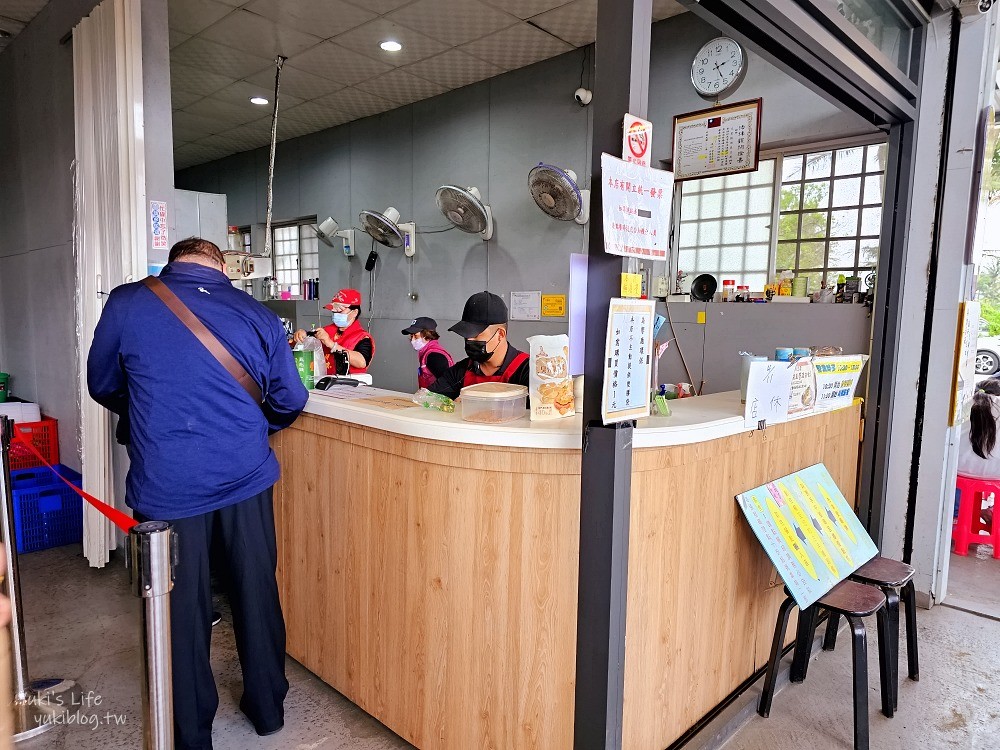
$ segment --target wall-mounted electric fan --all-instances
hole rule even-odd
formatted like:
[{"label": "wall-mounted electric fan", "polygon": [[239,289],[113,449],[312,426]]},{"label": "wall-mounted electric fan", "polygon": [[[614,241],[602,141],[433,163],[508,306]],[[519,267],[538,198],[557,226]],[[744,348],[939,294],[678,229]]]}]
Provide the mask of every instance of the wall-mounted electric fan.
[{"label": "wall-mounted electric fan", "polygon": [[575,172],[539,162],[528,174],[528,187],[535,204],[553,218],[564,221],[574,221],[579,224],[585,224],[589,218],[590,191],[579,189]]},{"label": "wall-mounted electric fan", "polygon": [[415,242],[416,228],[414,223],[399,223],[400,214],[398,210],[389,206],[383,213],[366,210],[360,211],[359,220],[364,231],[368,234],[377,242],[389,248],[402,248],[406,257],[412,257],[415,253]]},{"label": "wall-mounted electric fan", "polygon": [[482,201],[480,191],[475,187],[464,188],[451,185],[446,185],[439,188],[436,192],[436,203],[446,218],[457,228],[467,233],[478,234],[486,241],[492,238],[494,226],[491,208]]}]

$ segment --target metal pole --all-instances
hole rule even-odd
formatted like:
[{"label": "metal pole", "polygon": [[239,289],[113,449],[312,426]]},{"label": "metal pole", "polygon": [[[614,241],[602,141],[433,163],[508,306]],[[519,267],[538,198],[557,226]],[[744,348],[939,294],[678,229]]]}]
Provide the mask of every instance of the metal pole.
[{"label": "metal pole", "polygon": [[[13,731],[13,741],[19,742],[41,734],[55,727],[59,716],[65,712],[67,707],[61,698],[53,699],[53,694],[37,690],[29,683],[18,562],[16,551],[15,516],[10,469],[9,449],[13,435],[14,422],[6,417],[0,417],[0,500],[3,504],[3,511],[0,515],[0,529],[7,572],[4,578],[4,592],[10,600],[11,612],[10,632],[14,722]],[[68,681],[55,680],[48,683],[52,685],[76,685]]]},{"label": "metal pole", "polygon": [[144,750],[173,750],[173,719],[170,615],[170,592],[173,587],[173,566],[176,560],[177,537],[173,534],[170,524],[160,521],[150,521],[133,526],[129,534],[128,558],[133,594],[143,599],[142,612],[143,672],[142,697]]}]

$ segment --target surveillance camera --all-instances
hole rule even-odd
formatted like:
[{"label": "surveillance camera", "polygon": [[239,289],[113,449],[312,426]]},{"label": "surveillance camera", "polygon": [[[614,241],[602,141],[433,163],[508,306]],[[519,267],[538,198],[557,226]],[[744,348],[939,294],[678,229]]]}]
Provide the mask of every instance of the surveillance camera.
[{"label": "surveillance camera", "polygon": [[989,12],[994,3],[994,0],[980,0],[978,5],[980,13],[984,14]]},{"label": "surveillance camera", "polygon": [[581,87],[574,92],[574,97],[577,103],[582,107],[587,106],[592,101],[593,95],[591,90]]}]

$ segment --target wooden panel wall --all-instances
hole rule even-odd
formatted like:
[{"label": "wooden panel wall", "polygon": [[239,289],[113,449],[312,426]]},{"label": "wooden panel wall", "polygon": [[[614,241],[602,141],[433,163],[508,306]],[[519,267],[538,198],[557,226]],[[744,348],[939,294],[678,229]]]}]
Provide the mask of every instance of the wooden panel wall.
[{"label": "wooden panel wall", "polygon": [[461,750],[476,748],[553,750],[572,747],[579,528],[580,464],[579,451],[531,451],[424,441],[307,415],[273,441],[283,468],[276,494],[279,547],[279,581],[288,629],[288,653],[418,748]]},{"label": "wooden panel wall", "polygon": [[734,500],[736,494],[818,462],[824,462],[846,497],[853,501],[856,489],[860,408],[853,408],[770,427],[765,431],[680,447],[636,450],[633,463],[629,565],[624,733],[624,747],[633,750],[663,750],[767,661],[778,607],[783,599],[782,586],[767,558]]}]

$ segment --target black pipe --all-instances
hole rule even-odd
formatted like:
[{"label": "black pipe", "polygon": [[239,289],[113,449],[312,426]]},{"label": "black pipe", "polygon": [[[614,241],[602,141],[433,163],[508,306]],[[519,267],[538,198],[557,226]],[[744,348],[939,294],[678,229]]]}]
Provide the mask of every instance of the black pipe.
[{"label": "black pipe", "polygon": [[935,212],[935,225],[928,268],[928,286],[922,342],[921,357],[917,385],[917,398],[913,444],[907,499],[903,552],[903,562],[910,563],[912,558],[917,498],[917,492],[922,443],[933,324],[933,315],[942,236],[942,223],[954,104],[954,94],[957,76],[961,16],[958,10],[952,10],[950,48],[946,84],[937,194]]}]

